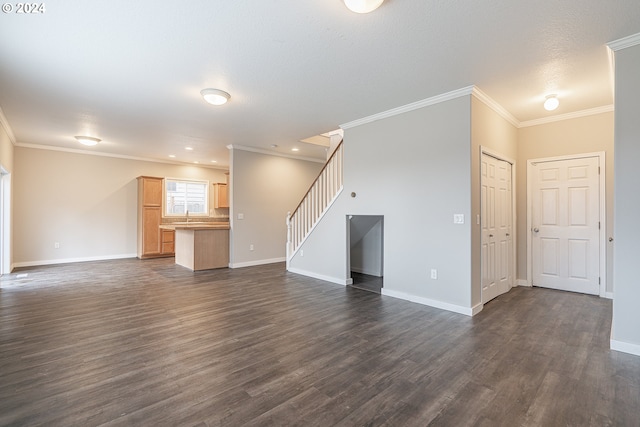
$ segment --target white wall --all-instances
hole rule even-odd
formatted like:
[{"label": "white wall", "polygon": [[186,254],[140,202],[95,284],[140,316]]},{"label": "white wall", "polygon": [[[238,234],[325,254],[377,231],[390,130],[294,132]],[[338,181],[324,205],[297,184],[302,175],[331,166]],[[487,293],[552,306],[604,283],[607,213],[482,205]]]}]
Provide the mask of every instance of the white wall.
[{"label": "white wall", "polygon": [[614,197],[614,279],[613,324],[611,342],[612,348],[640,355],[640,272],[638,265],[640,258],[640,138],[640,121],[638,116],[640,109],[640,44],[620,50],[615,53],[615,71],[616,79],[615,102],[615,170]]},{"label": "white wall", "polygon": [[[384,286],[382,293],[471,314],[471,233],[469,221],[462,225],[453,224],[453,214],[460,213],[469,218],[471,214],[470,166],[471,106],[470,95],[448,101],[345,130],[344,145],[344,190],[303,246],[304,258],[299,253],[291,260],[291,270],[327,279],[339,283],[346,283],[348,275],[346,261],[347,242],[346,229],[346,215],[384,215]],[[438,269],[438,280],[429,279],[429,273],[431,268]]]},{"label": "white wall", "polygon": [[[216,169],[149,162],[41,149],[15,147],[15,171],[13,175],[14,195],[14,262],[16,266],[136,256],[137,213],[137,177],[143,175],[164,177],[205,179],[211,182],[225,182],[225,171]],[[55,241],[60,243],[60,249],[53,248]]]},{"label": "white wall", "polygon": [[[286,244],[286,212],[294,210],[325,164],[321,163],[276,156],[233,148],[231,152],[231,217],[231,252],[230,263],[232,267],[255,265],[285,260]],[[244,219],[238,220],[239,213],[243,215]]]}]

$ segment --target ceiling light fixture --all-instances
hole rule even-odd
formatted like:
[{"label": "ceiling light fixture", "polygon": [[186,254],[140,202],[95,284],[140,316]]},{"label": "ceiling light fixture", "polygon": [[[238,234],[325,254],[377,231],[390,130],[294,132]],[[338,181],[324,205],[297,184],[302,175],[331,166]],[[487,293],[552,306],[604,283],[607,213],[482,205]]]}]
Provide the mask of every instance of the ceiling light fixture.
[{"label": "ceiling light fixture", "polygon": [[348,9],[354,12],[363,14],[371,12],[378,8],[382,4],[384,0],[343,0]]},{"label": "ceiling light fixture", "polygon": [[172,154],[171,154],[167,157],[173,158],[177,157],[176,156]]},{"label": "ceiling light fixture", "polygon": [[226,103],[230,98],[230,94],[224,91],[217,89],[207,88],[200,91],[200,93],[207,103],[214,105],[222,105]]},{"label": "ceiling light fixture", "polygon": [[194,148],[188,146],[184,148],[186,149],[184,150],[192,151],[193,149]]},{"label": "ceiling light fixture", "polygon": [[547,96],[545,101],[544,104],[544,108],[548,111],[552,111],[556,109],[559,105],[559,101],[556,95],[552,94]]},{"label": "ceiling light fixture", "polygon": [[292,148],[291,151],[298,152],[299,150],[299,148]]},{"label": "ceiling light fixture", "polygon": [[101,140],[98,138],[86,136],[75,136],[75,139],[80,143],[86,146],[94,146],[98,144]]}]

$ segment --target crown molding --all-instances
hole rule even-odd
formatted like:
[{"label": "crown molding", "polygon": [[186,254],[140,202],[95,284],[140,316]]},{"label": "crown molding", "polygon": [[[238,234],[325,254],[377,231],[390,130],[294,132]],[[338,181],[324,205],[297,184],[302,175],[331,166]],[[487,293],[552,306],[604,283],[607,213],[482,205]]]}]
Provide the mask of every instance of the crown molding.
[{"label": "crown molding", "polygon": [[477,87],[473,85],[472,95],[482,102],[491,109],[517,128],[520,126],[520,122],[510,113],[503,107],[494,100],[487,95]]},{"label": "crown molding", "polygon": [[9,139],[13,145],[16,145],[17,143],[16,139],[11,127],[8,122],[6,117],[3,112],[1,108],[0,109],[0,124],[4,129],[8,135]]},{"label": "crown molding", "polygon": [[79,149],[75,149],[37,144],[25,143],[17,142],[15,146],[23,148],[27,148],[51,151],[65,152],[75,154],[79,154],[103,157],[115,158],[129,160],[166,164],[201,167],[211,169],[228,170],[228,167],[224,167],[204,164],[196,164],[188,162],[173,161],[169,160],[164,160],[133,156],[116,154],[96,151],[91,151]]},{"label": "crown molding", "polygon": [[419,101],[369,116],[359,119],[340,125],[340,128],[344,129],[348,129],[379,120],[391,117],[415,110],[450,100],[469,95],[472,93],[474,86],[470,86],[438,95]]},{"label": "crown molding", "polygon": [[529,127],[544,124],[561,121],[577,118],[599,114],[610,112],[614,112],[614,105],[607,105],[599,107],[563,114],[548,117],[521,122],[518,127],[521,128]]},{"label": "crown molding", "polygon": [[327,161],[324,159],[320,159],[309,157],[292,155],[280,153],[258,148],[254,147],[250,147],[241,145],[231,144],[233,145],[227,145],[227,149],[232,150],[237,150],[250,152],[273,156],[278,157],[288,158],[297,160],[301,160],[318,163],[324,163]]},{"label": "crown molding", "polygon": [[640,33],[636,34],[632,35],[607,43],[607,45],[613,52],[620,50],[637,45],[640,45]]}]

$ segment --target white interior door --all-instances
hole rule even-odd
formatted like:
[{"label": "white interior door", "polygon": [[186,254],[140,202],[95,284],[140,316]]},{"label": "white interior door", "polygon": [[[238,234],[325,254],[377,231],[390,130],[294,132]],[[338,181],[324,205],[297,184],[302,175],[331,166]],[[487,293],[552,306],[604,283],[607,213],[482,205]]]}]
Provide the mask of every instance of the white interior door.
[{"label": "white interior door", "polygon": [[600,243],[599,234],[600,220],[599,157],[586,157],[575,159],[548,161],[531,164],[532,192],[531,232],[532,236],[532,285],[590,294],[599,294],[599,261]]},{"label": "white interior door", "polygon": [[512,224],[513,220],[512,209],[512,165],[508,162],[493,157],[483,153],[481,157],[481,235],[482,295],[482,302],[485,303],[510,289],[513,284],[512,258],[513,252]]}]

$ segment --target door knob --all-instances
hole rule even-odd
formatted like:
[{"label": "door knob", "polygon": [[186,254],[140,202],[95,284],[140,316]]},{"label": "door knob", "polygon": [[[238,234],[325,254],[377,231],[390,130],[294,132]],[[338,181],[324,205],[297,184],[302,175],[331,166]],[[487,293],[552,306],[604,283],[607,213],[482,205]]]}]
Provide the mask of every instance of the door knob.
[{"label": "door knob", "polygon": [[508,233],[506,233],[506,236],[508,237],[511,235]]},{"label": "door knob", "polygon": [[490,239],[492,237],[494,237],[493,234],[489,234]]},{"label": "door knob", "polygon": [[539,231],[540,230],[536,227],[537,228],[533,228],[533,232],[538,233]]},{"label": "door knob", "polygon": [[609,237],[608,241],[609,239],[609,242],[613,242],[614,238],[613,240],[613,237]]}]

